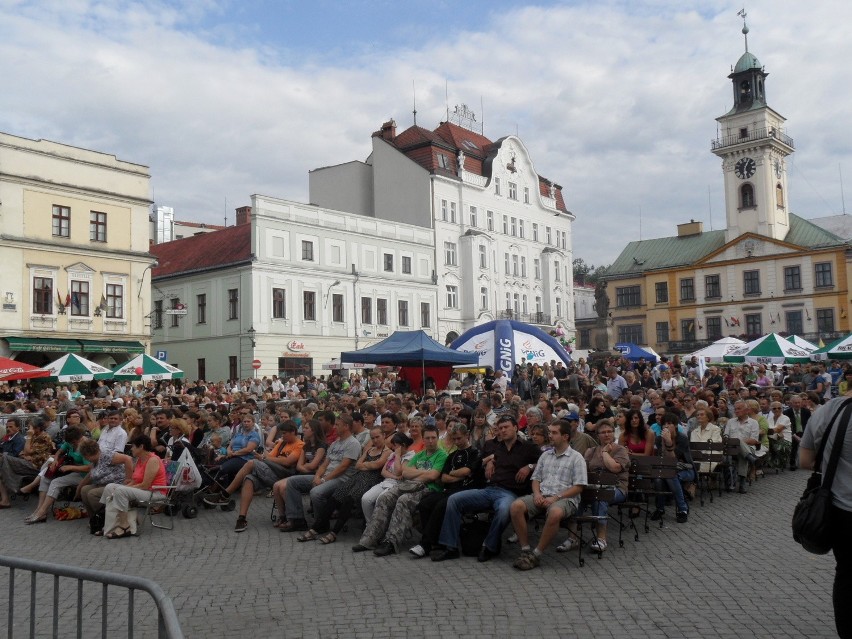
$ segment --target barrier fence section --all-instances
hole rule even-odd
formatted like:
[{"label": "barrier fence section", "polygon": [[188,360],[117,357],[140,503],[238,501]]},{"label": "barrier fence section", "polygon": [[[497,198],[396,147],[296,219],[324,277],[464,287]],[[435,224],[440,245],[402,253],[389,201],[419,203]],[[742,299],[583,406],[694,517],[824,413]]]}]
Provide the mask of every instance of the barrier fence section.
[{"label": "barrier fence section", "polygon": [[[29,628],[28,637],[36,637],[37,620],[43,625],[46,620],[46,600],[50,594],[50,587],[38,589],[39,575],[51,575],[53,585],[50,605],[52,609],[50,637],[71,636],[67,615],[63,613],[62,626],[60,632],[60,602],[66,605],[71,603],[71,591],[63,589],[60,594],[60,578],[67,578],[76,581],[76,638],[84,637],[84,610],[98,605],[89,592],[84,602],[84,584],[100,584],[100,622],[102,638],[119,636],[114,627],[118,624],[127,626],[127,638],[132,639],[134,635],[135,609],[135,592],[140,591],[149,594],[157,609],[157,639],[183,639],[183,634],[172,601],[158,584],[145,578],[5,556],[0,556],[0,566],[9,569],[8,588],[7,638],[12,639],[14,635],[16,599],[16,572],[21,571],[30,573],[29,586],[30,595],[27,619]],[[123,589],[127,602],[126,617],[117,610],[109,611],[110,587]],[[91,627],[86,627],[85,637],[93,636]],[[38,636],[45,636],[45,628],[39,628]],[[150,632],[144,631],[145,636],[150,636]],[[124,599],[116,593],[115,598]]]}]

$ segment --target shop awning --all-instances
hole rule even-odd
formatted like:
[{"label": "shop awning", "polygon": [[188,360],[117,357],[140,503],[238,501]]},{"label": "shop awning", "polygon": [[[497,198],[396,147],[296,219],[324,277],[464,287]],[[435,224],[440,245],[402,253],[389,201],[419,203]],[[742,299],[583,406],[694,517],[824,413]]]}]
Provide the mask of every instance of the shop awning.
[{"label": "shop awning", "polygon": [[129,353],[140,354],[146,352],[143,346],[140,342],[130,341],[77,340],[82,345],[84,353]]},{"label": "shop awning", "polygon": [[48,338],[10,337],[4,337],[12,351],[56,352],[59,353],[77,353],[82,352],[82,346],[79,341],[70,339]]}]

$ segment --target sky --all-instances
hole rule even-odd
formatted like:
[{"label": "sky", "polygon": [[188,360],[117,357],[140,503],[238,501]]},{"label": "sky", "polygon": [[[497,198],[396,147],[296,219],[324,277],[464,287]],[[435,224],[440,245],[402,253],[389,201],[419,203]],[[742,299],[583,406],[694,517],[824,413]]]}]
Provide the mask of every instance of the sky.
[{"label": "sky", "polygon": [[[575,214],[573,255],[595,265],[611,263],[628,241],[676,234],[675,225],[692,219],[704,221],[705,229],[725,227],[721,163],[709,150],[718,118],[733,105],[729,73],[744,49],[740,4],[722,0],[598,0],[558,2],[411,0],[311,0],[146,0],[64,0],[37,2],[0,0],[0,73],[6,90],[0,92],[0,132],[98,150],[151,168],[153,201],[175,208],[177,219],[221,224],[256,193],[307,202],[309,169],[367,158],[371,133],[392,116],[400,131],[412,124],[412,98],[416,93],[418,125],[434,129],[458,103],[470,105],[492,140],[517,132],[530,153],[537,172],[561,185],[568,208]],[[846,175],[852,198],[852,127],[848,126],[852,72],[852,43],[841,26],[852,19],[852,4],[838,1],[755,0],[748,5],[749,47],[770,74],[765,87],[769,104],[784,116],[797,150],[787,162],[790,209],[805,219],[843,213],[842,175]]]}]

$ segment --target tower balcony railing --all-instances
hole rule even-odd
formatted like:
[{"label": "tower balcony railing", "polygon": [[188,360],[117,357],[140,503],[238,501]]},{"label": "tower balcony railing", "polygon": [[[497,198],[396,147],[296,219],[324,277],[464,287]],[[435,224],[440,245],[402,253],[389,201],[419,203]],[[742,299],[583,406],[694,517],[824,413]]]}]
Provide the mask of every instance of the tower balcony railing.
[{"label": "tower balcony railing", "polygon": [[745,143],[753,142],[766,139],[774,139],[789,147],[791,150],[795,148],[793,139],[774,127],[751,130],[745,137],[738,134],[721,137],[711,141],[711,150],[716,150]]}]

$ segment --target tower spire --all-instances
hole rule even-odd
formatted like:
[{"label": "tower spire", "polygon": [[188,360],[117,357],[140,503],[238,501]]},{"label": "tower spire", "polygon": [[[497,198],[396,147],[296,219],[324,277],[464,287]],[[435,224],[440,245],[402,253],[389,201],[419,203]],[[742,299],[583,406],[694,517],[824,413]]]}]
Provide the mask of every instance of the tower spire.
[{"label": "tower spire", "polygon": [[747,15],[745,8],[742,8],[737,15],[743,18],[743,23],[742,32],[744,36],[745,46],[745,52],[748,53],[748,41],[747,37],[749,32],[749,29],[746,23],[746,19]]}]

